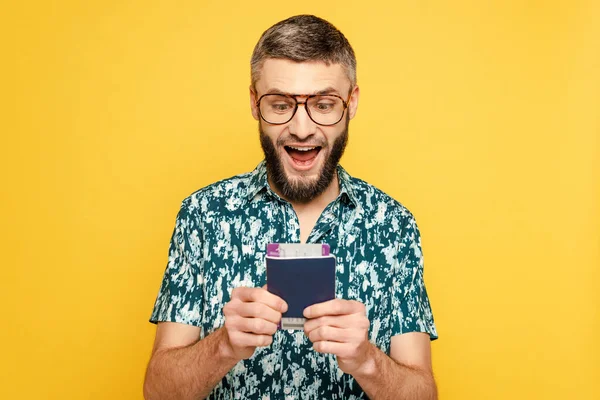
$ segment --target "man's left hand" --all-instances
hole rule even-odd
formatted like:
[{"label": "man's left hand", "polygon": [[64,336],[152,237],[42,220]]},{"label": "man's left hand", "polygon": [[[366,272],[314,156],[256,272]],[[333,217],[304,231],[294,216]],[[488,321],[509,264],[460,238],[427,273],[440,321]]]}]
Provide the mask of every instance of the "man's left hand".
[{"label": "man's left hand", "polygon": [[304,331],[313,344],[314,351],[335,354],[340,368],[344,372],[353,375],[366,367],[372,358],[373,346],[368,339],[368,332],[370,323],[366,315],[366,310],[364,304],[353,300],[336,299],[313,305],[304,309],[304,316],[308,319],[304,325]]}]

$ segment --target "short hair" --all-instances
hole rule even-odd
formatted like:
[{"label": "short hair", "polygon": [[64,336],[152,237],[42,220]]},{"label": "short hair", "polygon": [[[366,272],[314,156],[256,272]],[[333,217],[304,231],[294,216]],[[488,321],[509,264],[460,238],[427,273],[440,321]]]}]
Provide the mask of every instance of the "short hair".
[{"label": "short hair", "polygon": [[255,47],[251,59],[251,83],[253,88],[259,78],[261,69],[266,59],[285,59],[297,62],[316,61],[323,62],[327,65],[340,63],[345,70],[353,88],[356,84],[356,60],[354,51],[345,36],[333,25],[329,22],[313,15],[297,15],[277,23],[263,33]]}]

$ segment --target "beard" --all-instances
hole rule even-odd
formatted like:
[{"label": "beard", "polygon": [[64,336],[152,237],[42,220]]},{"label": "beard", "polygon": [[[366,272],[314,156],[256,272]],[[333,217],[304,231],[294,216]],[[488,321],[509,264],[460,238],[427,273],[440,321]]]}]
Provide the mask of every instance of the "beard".
[{"label": "beard", "polygon": [[[264,132],[259,121],[260,141],[265,157],[267,172],[269,179],[275,187],[288,201],[305,204],[309,202],[325,191],[329,186],[333,180],[336,169],[343,154],[348,141],[348,134],[349,118],[346,116],[345,126],[342,133],[333,143],[325,161],[320,170],[316,179],[311,179],[301,176],[296,179],[290,179],[286,173],[281,158],[277,151],[277,147],[282,148],[289,139],[295,137],[294,135],[279,138],[275,146],[271,140]],[[329,151],[329,145],[325,142],[319,143],[315,143],[311,141],[311,145],[321,146],[320,152]],[[304,143],[300,140],[294,140],[295,143]],[[308,145],[309,141],[304,140]]]}]

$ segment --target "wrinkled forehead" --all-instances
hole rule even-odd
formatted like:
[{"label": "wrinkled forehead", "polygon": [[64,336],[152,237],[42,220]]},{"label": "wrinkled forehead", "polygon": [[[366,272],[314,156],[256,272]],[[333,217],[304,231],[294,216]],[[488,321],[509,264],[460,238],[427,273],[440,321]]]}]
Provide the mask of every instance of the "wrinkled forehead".
[{"label": "wrinkled forehead", "polygon": [[346,97],[351,89],[351,84],[344,67],[340,64],[327,64],[318,61],[304,62],[298,62],[282,59],[267,59],[264,63],[260,71],[260,76],[256,83],[256,89],[259,94],[272,93],[278,92],[292,94],[314,94],[326,92]]}]

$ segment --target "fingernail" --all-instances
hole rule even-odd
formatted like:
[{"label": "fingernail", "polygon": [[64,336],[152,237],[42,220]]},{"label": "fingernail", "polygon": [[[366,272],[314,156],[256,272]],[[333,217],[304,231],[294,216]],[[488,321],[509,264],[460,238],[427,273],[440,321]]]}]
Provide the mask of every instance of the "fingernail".
[{"label": "fingernail", "polygon": [[281,306],[280,308],[282,313],[286,312],[288,308],[288,307],[287,303],[284,302]]}]

